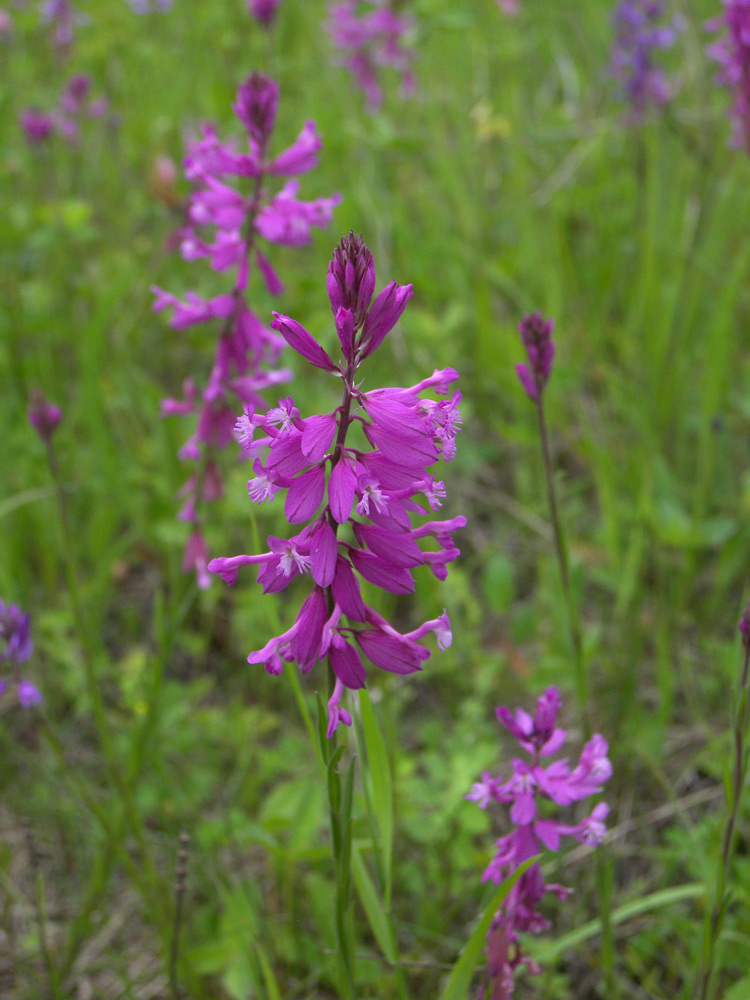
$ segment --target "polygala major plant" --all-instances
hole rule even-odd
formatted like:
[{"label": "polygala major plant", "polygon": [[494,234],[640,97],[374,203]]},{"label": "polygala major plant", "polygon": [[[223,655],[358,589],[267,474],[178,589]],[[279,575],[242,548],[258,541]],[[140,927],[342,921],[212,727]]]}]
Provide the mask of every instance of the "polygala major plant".
[{"label": "polygala major plant", "polygon": [[732,98],[730,113],[732,121],[732,141],[735,146],[743,149],[750,155],[750,2],[746,0],[723,0],[724,12],[708,23],[708,28],[721,33],[708,52],[719,64],[720,68],[716,81],[726,87]]},{"label": "polygala major plant", "polygon": [[665,23],[666,5],[659,0],[621,0],[614,9],[612,20],[616,35],[611,55],[611,70],[620,87],[622,99],[628,102],[631,117],[636,120],[642,118],[650,106],[663,106],[674,96],[677,88],[676,82],[668,78],[664,70],[658,63],[657,52],[670,48],[674,43],[681,23],[677,18]]},{"label": "polygala major plant", "polygon": [[[460,421],[460,391],[451,389],[459,374],[452,368],[438,370],[412,387],[363,389],[362,365],[394,327],[412,295],[412,286],[390,282],[373,300],[376,278],[372,255],[359,236],[351,234],[341,240],[328,267],[327,287],[342,356],[337,363],[299,322],[274,312],[273,326],[306,361],[341,380],[344,395],[339,407],[304,419],[290,397],[262,414],[247,402],[236,426],[240,442],[253,463],[254,477],[248,483],[248,493],[254,502],[270,501],[285,490],[285,514],[290,526],[306,525],[288,538],[268,537],[268,552],[212,559],[208,568],[232,585],[241,566],[256,565],[264,593],[277,593],[299,575],[310,573],[313,585],[290,628],[247,657],[251,664],[263,664],[270,674],[280,674],[284,662],[296,662],[304,674],[327,657],[333,678],[328,706],[328,736],[332,736],[341,721],[350,726],[352,718],[341,703],[344,690],[363,688],[366,674],[358,649],[377,667],[400,675],[419,670],[431,652],[419,641],[432,631],[441,650],[452,642],[447,613],[402,635],[378,611],[364,603],[358,577],[395,595],[415,592],[414,568],[427,565],[439,580],[447,576],[447,564],[460,555],[452,534],[467,523],[462,515],[449,520],[429,520],[413,528],[410,517],[439,509],[447,491],[429,470],[439,459],[452,460]],[[437,542],[437,551],[423,551],[418,542],[431,538]],[[430,390],[444,399],[434,400],[422,395]],[[352,431],[358,432],[360,445],[352,441]]]},{"label": "polygala major plant", "polygon": [[339,0],[329,5],[328,32],[339,53],[339,61],[348,69],[363,91],[370,111],[377,111],[383,101],[383,91],[379,74],[383,67],[391,67],[400,75],[402,96],[409,97],[414,93],[416,83],[411,67],[415,53],[407,39],[414,27],[413,19],[397,10],[392,0],[369,0],[364,4],[354,0]]},{"label": "polygala major plant", "polygon": [[[572,770],[565,759],[554,760],[545,768],[542,759],[552,757],[562,749],[568,733],[555,726],[560,705],[559,691],[552,685],[539,699],[533,717],[522,709],[496,708],[498,719],[531,758],[530,762],[516,757],[511,761],[512,773],[507,780],[484,773],[467,797],[485,810],[491,802],[510,805],[510,820],[515,829],[497,841],[495,856],[482,877],[499,885],[526,861],[538,855],[545,848],[554,851],[559,849],[562,837],[571,837],[590,846],[600,845],[605,833],[604,821],[610,811],[605,803],[598,803],[586,818],[572,824],[551,817],[540,809],[540,800],[546,799],[558,806],[567,806],[598,793],[612,774],[607,741],[597,733],[585,744],[577,765]],[[537,973],[540,969],[524,952],[520,934],[526,932],[539,933],[551,926],[538,907],[549,892],[564,900],[572,891],[560,885],[545,883],[539,865],[536,861],[520,876],[492,921],[487,942],[488,963],[487,970],[493,1000],[508,1000],[513,994],[515,972],[522,965]]]},{"label": "polygala major plant", "polygon": [[[240,86],[234,110],[247,132],[248,152],[239,152],[232,142],[221,142],[213,126],[205,125],[202,138],[191,144],[185,163],[186,177],[195,184],[188,207],[189,223],[181,233],[181,254],[185,260],[207,259],[214,271],[234,271],[231,290],[208,299],[189,291],[184,302],[155,286],[154,310],[173,309],[170,325],[177,330],[218,320],[220,325],[213,368],[202,390],[191,377],[184,382],[184,400],[167,399],[162,402],[162,415],[198,416],[196,430],[180,449],[181,459],[195,463],[196,469],[180,491],[186,500],[178,516],[192,526],[184,555],[184,570],[195,570],[200,587],[209,586],[210,578],[206,570],[208,555],[201,523],[201,504],[221,497],[224,485],[216,454],[233,442],[236,401],[256,407],[264,405],[259,391],[289,379],[292,373],[276,368],[284,340],[268,329],[246,303],[251,268],[256,265],[270,294],[279,295],[284,289],[279,277],[258,246],[259,240],[290,247],[310,243],[312,227],[326,227],[340,198],[337,194],[307,202],[298,200],[299,181],[292,179],[273,195],[266,185],[274,177],[294,178],[315,168],[322,143],[313,121],[307,121],[295,143],[273,159],[267,154],[276,118],[279,90],[277,83],[261,73],[254,73]],[[246,194],[225,183],[227,175],[250,184]]]}]

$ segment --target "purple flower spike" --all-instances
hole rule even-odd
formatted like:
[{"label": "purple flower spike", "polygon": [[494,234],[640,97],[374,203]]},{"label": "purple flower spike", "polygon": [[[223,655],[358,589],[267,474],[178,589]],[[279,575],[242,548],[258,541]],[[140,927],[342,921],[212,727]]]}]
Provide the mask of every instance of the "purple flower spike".
[{"label": "purple flower spike", "polygon": [[397,13],[392,0],[366,0],[365,4],[354,0],[340,0],[329,4],[328,31],[334,44],[340,51],[340,62],[348,69],[363,91],[370,111],[377,111],[383,101],[383,93],[379,78],[381,67],[388,66],[394,68],[401,77],[401,90],[404,97],[411,96],[416,88],[411,66],[415,53],[406,40],[414,27],[411,19]]},{"label": "purple flower spike", "polygon": [[[222,473],[215,454],[237,440],[252,463],[255,476],[247,482],[252,502],[266,502],[302,468],[297,442],[268,469],[257,463],[258,445],[253,444],[254,431],[265,425],[266,417],[254,417],[268,405],[260,393],[291,378],[291,371],[277,367],[285,340],[314,363],[329,370],[338,370],[326,353],[300,325],[278,314],[273,324],[283,337],[269,329],[248,306],[248,287],[254,267],[270,295],[281,295],[284,285],[261,247],[263,241],[274,245],[299,246],[310,242],[313,228],[327,226],[340,196],[336,195],[307,202],[298,199],[299,183],[293,178],[273,195],[266,181],[276,174],[290,176],[313,169],[322,143],[313,123],[306,123],[298,140],[273,160],[268,156],[279,100],[279,85],[265,74],[253,73],[240,87],[233,108],[246,133],[246,151],[220,139],[212,125],[204,126],[202,137],[191,143],[185,162],[185,175],[195,186],[188,203],[186,224],[179,234],[181,254],[185,260],[206,259],[215,272],[234,272],[229,289],[208,299],[187,291],[183,300],[155,286],[154,311],[172,309],[171,327],[179,330],[203,323],[217,323],[217,334],[213,368],[205,380],[186,379],[184,400],[169,399],[162,401],[162,414],[192,418],[196,429],[180,449],[180,459],[199,465],[179,492],[186,499],[178,517],[194,526],[185,550],[184,567],[196,571],[200,587],[208,586],[208,558],[200,526],[202,505],[223,495]],[[287,511],[292,523],[302,523],[322,502],[323,468],[317,474],[299,478],[290,488]],[[285,434],[269,411],[267,415],[275,436]],[[243,417],[235,418],[237,406],[244,406]],[[264,576],[265,586],[273,586]]]},{"label": "purple flower spike", "polygon": [[263,27],[268,28],[272,25],[275,19],[280,2],[280,0],[248,0],[248,8],[249,12]]},{"label": "purple flower spike", "polygon": [[[305,360],[339,378],[344,384],[344,402],[334,411],[303,418],[291,398],[282,399],[264,415],[247,405],[235,428],[243,448],[253,459],[254,478],[247,484],[251,498],[260,503],[285,490],[284,512],[290,525],[308,524],[289,539],[269,539],[268,553],[212,559],[207,568],[233,585],[240,567],[255,563],[264,593],[277,592],[308,571],[313,585],[291,628],[248,656],[250,664],[263,664],[269,673],[279,673],[282,662],[295,661],[304,673],[327,657],[337,682],[329,703],[329,737],[342,722],[350,726],[352,719],[340,703],[345,689],[361,689],[367,680],[362,655],[376,667],[400,676],[421,670],[431,651],[419,641],[433,633],[440,651],[452,645],[451,625],[446,612],[403,635],[362,599],[360,579],[391,593],[408,594],[417,588],[413,573],[427,567],[441,581],[449,564],[460,555],[453,535],[467,523],[462,514],[445,521],[427,520],[413,528],[412,517],[438,508],[446,488],[427,469],[441,458],[447,461],[455,455],[455,438],[460,428],[459,393],[438,401],[422,395],[430,390],[445,397],[459,374],[453,369],[438,370],[414,386],[363,391],[359,367],[397,321],[411,294],[411,286],[390,285],[373,300],[376,267],[362,239],[351,232],[336,248],[326,277],[341,358],[336,362],[300,323],[275,312],[273,325]],[[369,451],[346,443],[352,422],[360,423]],[[347,541],[338,539],[339,527],[348,524]]]},{"label": "purple flower spike", "polygon": [[611,57],[611,73],[620,86],[622,99],[628,102],[632,118],[636,120],[642,118],[650,105],[663,106],[675,95],[677,87],[674,81],[670,81],[656,61],[655,54],[673,45],[681,25],[677,18],[668,24],[663,23],[666,7],[660,0],[621,0],[611,17],[616,34]]},{"label": "purple flower spike", "polygon": [[[30,631],[30,616],[22,611],[17,605],[7,604],[0,598],[0,666],[7,666],[11,672],[10,679],[16,688],[19,702],[22,707],[29,708],[41,702],[43,698],[37,687],[20,674],[20,664],[25,662],[32,656],[33,646]],[[0,677],[0,695],[8,688],[8,681]]]},{"label": "purple flower spike", "polygon": [[60,408],[48,401],[41,391],[33,390],[30,397],[30,403],[28,411],[28,419],[37,432],[39,436],[45,443],[49,442],[60,423],[62,418],[62,412]]},{"label": "purple flower spike", "polygon": [[[606,741],[597,733],[584,747],[577,765],[572,771],[564,758],[543,767],[540,758],[554,754],[563,747],[566,731],[554,727],[561,704],[557,687],[549,687],[539,699],[533,717],[522,709],[496,708],[498,719],[532,758],[530,763],[517,758],[512,759],[512,774],[507,781],[485,772],[466,797],[485,809],[493,802],[510,805],[510,822],[516,829],[498,840],[496,854],[482,878],[499,884],[507,878],[526,860],[540,853],[543,849],[558,850],[563,836],[571,837],[590,847],[602,843],[606,830],[604,823],[610,809],[605,803],[598,803],[588,816],[573,825],[543,815],[537,805],[538,798],[545,798],[559,806],[566,806],[599,792],[612,773]],[[515,969],[524,965],[537,974],[541,970],[523,953],[519,935],[523,932],[539,933],[551,926],[538,908],[545,895],[550,892],[564,900],[570,891],[559,885],[545,884],[539,865],[535,863],[517,881],[494,918],[488,936],[488,974],[493,996],[509,999],[513,993]]]},{"label": "purple flower spike", "polygon": [[745,0],[723,0],[724,12],[708,23],[707,27],[723,34],[708,48],[708,53],[720,65],[716,80],[729,91],[732,98],[730,113],[732,124],[732,145],[744,149],[750,156],[750,4]]},{"label": "purple flower spike", "polygon": [[540,401],[542,393],[551,374],[556,349],[552,336],[554,320],[545,320],[540,312],[536,311],[523,317],[519,325],[520,334],[526,348],[529,364],[516,364],[516,371],[520,380],[530,399],[536,402]]}]

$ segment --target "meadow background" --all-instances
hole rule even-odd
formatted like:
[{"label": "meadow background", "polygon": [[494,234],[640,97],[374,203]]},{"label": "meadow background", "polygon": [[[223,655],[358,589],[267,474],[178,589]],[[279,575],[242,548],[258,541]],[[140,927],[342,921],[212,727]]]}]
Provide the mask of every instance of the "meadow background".
[{"label": "meadow background", "polygon": [[[185,424],[159,418],[160,400],[210,364],[214,335],[210,326],[181,334],[152,310],[151,284],[218,295],[227,285],[203,263],[185,263],[167,244],[181,217],[159,195],[153,172],[160,155],[181,163],[186,135],[208,118],[225,134],[242,134],[231,109],[238,85],[255,69],[273,75],[282,88],[274,149],[283,149],[311,117],[324,137],[320,166],[303,181],[303,197],[341,192],[332,226],[304,249],[274,248],[273,260],[287,287],[277,302],[255,283],[250,300],[264,319],[274,307],[300,320],[329,346],[336,342],[323,277],[340,233],[360,232],[374,254],[379,281],[414,282],[415,298],[372,366],[370,385],[412,384],[439,366],[460,369],[464,422],[457,458],[441,472],[449,490],[444,515],[469,518],[446,584],[421,578],[417,595],[380,608],[405,631],[449,608],[455,642],[412,678],[370,672],[369,688],[387,747],[396,823],[392,909],[402,972],[385,961],[358,899],[358,997],[437,997],[488,896],[480,880],[504,820],[463,799],[484,768],[507,774],[514,749],[494,719],[496,704],[531,706],[547,684],[558,684],[574,750],[581,742],[565,610],[553,553],[534,412],[513,371],[523,354],[516,323],[532,308],[555,317],[558,357],[545,397],[558,487],[583,625],[593,726],[611,742],[606,864],[615,919],[614,950],[602,947],[591,851],[579,849],[547,859],[544,873],[576,890],[569,902],[544,904],[554,929],[528,946],[545,968],[519,985],[520,996],[586,1000],[600,995],[609,968],[608,998],[688,998],[701,952],[706,882],[712,879],[721,821],[722,771],[730,749],[730,703],[742,660],[736,625],[748,594],[750,486],[750,193],[748,156],[728,146],[727,95],[715,86],[704,21],[720,11],[714,0],[672,4],[686,25],[663,63],[681,84],[668,108],[630,123],[609,73],[612,3],[522,1],[520,15],[508,18],[492,0],[415,0],[417,95],[405,102],[388,72],[384,105],[374,116],[330,47],[322,0],[283,0],[274,29],[264,32],[239,0],[177,0],[171,12],[138,17],[123,0],[88,0],[69,55],[56,53],[35,4],[10,6],[14,28],[0,40],[0,597],[30,611],[36,652],[27,672],[44,692],[43,707],[25,712],[8,696],[0,704],[0,995],[26,1000],[173,997],[167,974],[174,929],[174,872],[181,831],[190,834],[176,995],[202,1000],[334,997],[332,880],[323,786],[290,685],[244,660],[296,612],[300,591],[264,598],[249,573],[229,591],[218,579],[204,592],[180,569],[186,528],[175,519]],[[81,144],[27,144],[17,118],[27,106],[50,107],[74,72],[87,72],[111,113],[85,126]],[[226,497],[209,508],[206,533],[212,555],[256,551],[254,535],[284,534],[280,512],[263,507],[251,522],[243,466],[230,460]],[[749,998],[748,806],[743,807],[721,958],[720,996]],[[69,538],[62,539],[43,446],[25,418],[31,388],[40,387],[65,413],[55,440],[71,515]],[[111,743],[107,758],[95,725],[60,552],[65,541],[76,554],[81,596]],[[283,360],[299,374],[288,390],[304,413],[335,405],[329,382],[287,351]],[[357,784],[355,842],[370,865],[364,787]],[[310,711],[326,683],[320,666],[301,683]]]}]

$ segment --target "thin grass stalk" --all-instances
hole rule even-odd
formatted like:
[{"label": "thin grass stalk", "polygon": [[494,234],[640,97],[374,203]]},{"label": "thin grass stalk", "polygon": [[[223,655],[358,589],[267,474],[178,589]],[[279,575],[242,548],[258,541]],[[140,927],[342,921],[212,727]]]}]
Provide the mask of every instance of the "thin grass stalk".
[{"label": "thin grass stalk", "polygon": [[[586,741],[591,738],[592,732],[588,709],[588,681],[583,653],[582,633],[578,609],[571,586],[567,544],[558,508],[543,400],[543,393],[539,392],[536,402],[539,432],[555,549],[567,613],[574,664],[577,692],[580,705],[583,736]],[[601,951],[605,985],[605,994],[609,1000],[615,1000],[617,994],[614,977],[614,941],[611,917],[611,870],[599,849],[596,853],[596,876],[602,932],[602,946]]]},{"label": "thin grass stalk", "polygon": [[[711,907],[706,914],[703,955],[694,995],[702,1000],[712,1000],[717,995],[715,973],[717,947],[731,896],[726,887],[729,869],[736,837],[736,823],[748,767],[748,751],[747,742],[750,719],[750,692],[747,687],[750,676],[750,640],[747,632],[743,632],[745,651],[743,667],[733,719],[733,766],[731,776],[725,783],[727,812],[718,860]],[[743,623],[750,612],[750,605],[743,616]]]}]

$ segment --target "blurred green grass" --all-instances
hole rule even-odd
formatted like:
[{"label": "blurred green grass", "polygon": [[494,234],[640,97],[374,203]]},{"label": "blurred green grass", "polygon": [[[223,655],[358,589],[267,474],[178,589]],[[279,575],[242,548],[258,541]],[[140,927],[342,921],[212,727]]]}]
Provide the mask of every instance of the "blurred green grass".
[{"label": "blurred green grass", "polygon": [[[178,830],[193,834],[181,977],[193,997],[271,997],[265,959],[285,997],[330,996],[333,934],[322,795],[288,685],[246,665],[245,654],[295,611],[300,592],[263,600],[249,581],[199,594],[180,572],[182,533],[174,494],[187,474],[175,455],[186,429],[158,417],[159,399],[210,364],[212,330],[176,334],[151,309],[150,287],[223,289],[222,280],[165,249],[178,219],[152,195],[148,180],[157,155],[181,159],[185,135],[208,117],[238,135],[230,108],[238,83],[255,68],[281,81],[277,150],[311,117],[325,137],[320,167],[303,180],[303,196],[342,192],[333,227],[303,250],[279,250],[272,256],[287,288],[277,307],[333,343],[323,276],[338,233],[360,230],[374,253],[380,281],[414,281],[415,299],[368,375],[368,384],[408,383],[449,364],[461,370],[465,420],[456,462],[445,469],[448,515],[467,513],[463,558],[443,586],[420,579],[418,598],[386,609],[405,625],[449,607],[456,641],[416,678],[372,677],[373,695],[392,759],[397,809],[394,910],[402,956],[428,964],[408,971],[412,997],[434,996],[482,901],[479,878],[498,832],[461,797],[483,769],[508,760],[494,721],[495,704],[529,702],[549,682],[566,693],[566,722],[575,731],[576,717],[564,610],[551,553],[533,414],[515,378],[520,313],[536,307],[556,318],[558,362],[548,393],[549,418],[585,631],[596,727],[611,740],[615,772],[607,797],[626,834],[613,840],[615,904],[705,877],[718,828],[714,789],[728,744],[729,690],[738,666],[734,631],[746,586],[750,502],[748,158],[726,145],[725,96],[714,89],[702,25],[716,4],[683,5],[688,25],[669,61],[683,85],[668,115],[628,127],[607,78],[610,4],[595,0],[560,6],[526,0],[518,20],[505,18],[493,2],[416,1],[419,95],[403,103],[391,77],[383,112],[372,118],[344,70],[332,64],[322,2],[284,0],[276,30],[264,36],[238,1],[179,2],[169,15],[137,18],[123,1],[90,0],[69,61],[56,59],[32,9],[13,11],[17,35],[0,43],[0,259],[1,595],[33,613],[35,664],[60,756],[28,717],[6,712],[0,730],[5,928],[20,907],[24,931],[11,953],[18,997],[43,997],[47,988],[37,958],[19,823],[27,815],[40,845],[53,936],[70,967],[64,989],[87,974],[113,995],[136,996],[145,979],[159,977],[172,926],[153,914],[153,897],[169,898]],[[58,439],[82,573],[86,610],[118,753],[129,774],[160,883],[137,887],[122,858],[139,854],[100,759],[67,601],[43,449],[25,422],[30,387],[41,386],[66,412]],[[687,997],[700,946],[699,904],[687,900],[622,927],[617,976],[622,997]],[[28,148],[16,120],[27,105],[49,106],[75,71],[89,71],[119,122],[90,122],[81,147]],[[241,551],[280,526],[279,514],[260,511],[252,528],[239,466],[208,528],[213,552]],[[598,952],[593,938],[525,988],[530,996],[594,996]],[[727,986],[742,975],[748,928],[746,857],[740,857],[723,961]],[[559,875],[577,894],[553,916],[555,934],[581,925],[595,912],[591,863],[581,859]],[[332,404],[330,387],[298,366],[292,393],[304,413]],[[396,979],[385,965],[361,962],[362,995],[397,996]],[[96,822],[85,796],[104,805],[124,828],[120,840]],[[83,968],[74,964],[119,914],[123,924]],[[256,287],[256,311],[267,315],[273,303]],[[310,700],[322,674],[302,682]],[[362,951],[378,948],[363,932]]]}]

